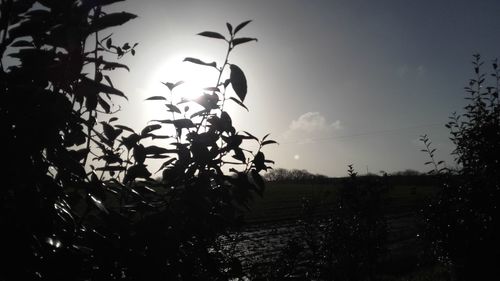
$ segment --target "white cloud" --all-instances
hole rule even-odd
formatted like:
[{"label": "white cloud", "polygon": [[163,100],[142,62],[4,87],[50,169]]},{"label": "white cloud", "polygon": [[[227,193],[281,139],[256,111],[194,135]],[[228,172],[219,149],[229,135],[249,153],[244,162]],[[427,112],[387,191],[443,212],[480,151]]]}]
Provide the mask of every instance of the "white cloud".
[{"label": "white cloud", "polygon": [[307,112],[298,117],[296,120],[292,120],[287,131],[284,133],[284,137],[289,139],[298,137],[302,138],[301,143],[309,143],[313,141],[308,137],[316,137],[324,135],[343,128],[339,119],[333,122],[328,122],[322,114],[318,112]]},{"label": "white cloud", "polygon": [[293,120],[289,126],[289,129],[294,131],[315,132],[321,132],[328,131],[337,130],[342,128],[339,120],[337,120],[332,123],[327,123],[326,118],[318,112],[307,112],[299,117],[297,120]]}]

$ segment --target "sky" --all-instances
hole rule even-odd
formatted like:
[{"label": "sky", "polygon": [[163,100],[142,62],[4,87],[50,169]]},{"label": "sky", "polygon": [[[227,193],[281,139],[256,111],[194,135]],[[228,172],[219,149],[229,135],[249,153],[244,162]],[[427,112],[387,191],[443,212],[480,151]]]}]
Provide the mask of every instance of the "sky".
[{"label": "sky", "polygon": [[454,166],[449,132],[444,126],[452,112],[459,111],[465,104],[463,88],[474,73],[471,64],[473,54],[480,53],[485,61],[485,70],[489,70],[490,61],[500,55],[500,16],[500,1],[430,1],[292,0],[184,0],[168,1],[160,0],[128,1],[107,8],[114,11],[126,11],[139,15],[136,19],[113,31],[115,42],[139,42],[136,55],[121,59],[132,68],[130,72],[116,72],[113,77],[115,84],[129,96],[129,102],[123,105],[120,114],[121,122],[139,130],[163,113],[158,105],[143,100],[165,91],[160,82],[184,80],[186,75],[201,83],[215,83],[214,73],[205,73],[196,65],[182,62],[183,57],[195,57],[208,61],[222,61],[225,54],[224,42],[195,35],[203,31],[214,31],[226,34],[226,21],[235,25],[246,20],[253,21],[239,33],[246,37],[257,37],[258,41],[239,46],[230,57],[230,62],[239,65],[248,79],[248,92],[245,102],[250,111],[230,108],[235,127],[261,137],[268,133],[281,144],[266,148],[266,157],[275,161],[275,168],[300,169],[330,176],[345,176],[349,163],[360,173],[394,172],[409,169],[428,171],[424,164],[428,159],[421,149],[420,135],[427,134],[435,147],[437,159],[446,161],[447,165]]}]

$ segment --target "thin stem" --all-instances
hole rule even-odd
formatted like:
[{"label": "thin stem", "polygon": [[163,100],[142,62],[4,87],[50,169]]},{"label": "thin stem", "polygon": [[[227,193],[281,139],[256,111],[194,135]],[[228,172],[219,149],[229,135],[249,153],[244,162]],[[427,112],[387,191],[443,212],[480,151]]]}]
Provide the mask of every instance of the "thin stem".
[{"label": "thin stem", "polygon": [[[219,71],[219,75],[215,87],[218,87],[220,83],[220,81],[222,77],[223,72],[225,68],[228,63],[228,60],[232,47],[231,45],[232,37],[230,41],[228,41],[228,47],[225,59],[223,64]],[[196,133],[198,133],[200,128],[205,121],[208,114],[206,113],[204,113],[201,121],[198,125],[196,131]],[[225,93],[224,93],[222,107],[221,105],[221,110],[222,112],[223,108],[225,97]]]}]

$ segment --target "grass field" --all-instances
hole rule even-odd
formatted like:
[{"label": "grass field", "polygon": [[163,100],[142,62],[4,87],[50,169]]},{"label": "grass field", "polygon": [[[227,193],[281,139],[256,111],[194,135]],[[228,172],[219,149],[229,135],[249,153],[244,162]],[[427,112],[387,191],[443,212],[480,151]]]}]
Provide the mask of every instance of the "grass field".
[{"label": "grass field", "polygon": [[[343,181],[339,180],[326,184],[268,183],[263,197],[256,197],[246,215],[247,227],[235,239],[235,250],[248,268],[258,266],[264,266],[269,263],[273,263],[278,257],[280,252],[290,240],[299,238],[297,227],[297,220],[301,217],[303,200],[308,198],[313,204],[317,204],[320,214],[327,215],[329,208],[334,202]],[[419,233],[418,226],[421,220],[419,216],[420,211],[437,190],[437,185],[428,180],[413,180],[409,178],[390,179],[390,186],[383,198],[383,208],[388,224],[388,253],[383,264],[385,274],[382,280],[443,280],[443,269],[439,267],[418,267],[422,245],[418,238]],[[261,263],[256,266],[255,261],[259,261]]]}]

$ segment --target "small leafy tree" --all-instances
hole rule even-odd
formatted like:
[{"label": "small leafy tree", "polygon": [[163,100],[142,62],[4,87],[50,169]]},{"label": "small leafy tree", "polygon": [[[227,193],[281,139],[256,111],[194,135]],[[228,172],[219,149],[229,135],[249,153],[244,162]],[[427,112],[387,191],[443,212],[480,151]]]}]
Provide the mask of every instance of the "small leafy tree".
[{"label": "small leafy tree", "polygon": [[[236,36],[250,21],[243,22],[234,28],[227,23],[229,38],[215,32],[203,32],[198,35],[227,41],[228,46],[226,58],[220,66],[193,58],[184,60],[219,71],[218,79],[194,100],[184,100],[174,103],[167,95],[148,98],[164,103],[172,118],[154,121],[139,133],[124,125],[117,124],[118,118],[107,115],[116,112],[115,97],[126,98],[125,94],[114,86],[108,73],[118,68],[129,69],[126,65],[111,60],[128,54],[135,55],[136,44],[116,44],[110,35],[102,36],[104,31],[132,20],[136,16],[127,12],[107,13],[103,8],[120,0],[66,1],[24,1],[4,0],[0,6],[0,52],[2,59],[0,74],[0,125],[6,165],[2,172],[5,187],[0,191],[2,260],[6,261],[0,272],[0,278],[6,280],[160,280],[200,280],[223,279],[239,275],[237,260],[223,256],[214,243],[216,238],[238,222],[242,215],[242,211],[254,192],[262,194],[265,184],[259,173],[272,161],[265,159],[262,147],[276,142],[265,137],[260,140],[249,133],[236,131],[224,106],[226,102],[232,101],[242,106],[247,93],[246,77],[241,69],[229,61],[229,54],[237,46],[257,39]],[[148,166],[151,159],[166,159],[159,171],[163,176],[161,181],[154,180]],[[155,132],[165,126],[174,126],[175,136],[160,135]],[[242,148],[242,142],[256,140],[257,152]],[[167,139],[167,146],[150,145],[150,139]],[[20,62],[5,64],[4,56],[16,57]],[[165,89],[172,92],[182,83],[168,83]]]},{"label": "small leafy tree", "polygon": [[[479,55],[474,55],[473,65],[475,77],[469,80],[469,84],[465,89],[468,94],[466,98],[469,102],[462,115],[453,114],[450,122],[445,126],[451,130],[451,139],[456,146],[453,154],[460,169],[453,171],[438,167],[433,158],[434,173],[440,174],[442,181],[441,188],[435,200],[423,211],[427,222],[427,234],[432,244],[435,255],[442,261],[450,264],[454,270],[458,280],[477,280],[493,275],[496,271],[500,254],[500,230],[498,206],[500,198],[500,145],[500,103],[498,98],[500,77],[497,61],[492,62],[493,70],[490,77],[494,78],[491,86],[486,85],[487,75],[481,72],[482,61]],[[427,151],[434,151],[427,146]]]},{"label": "small leafy tree", "polygon": [[377,270],[386,251],[387,222],[383,212],[383,195],[389,188],[385,177],[358,177],[351,164],[348,170],[348,176],[339,188],[334,205],[330,207],[328,216],[317,216],[317,206],[311,200],[303,199],[303,215],[299,222],[299,237],[290,240],[277,260],[262,277],[257,274],[258,280],[288,280],[287,278],[302,278],[308,280],[376,280]]},{"label": "small leafy tree", "polygon": [[[73,276],[88,277],[92,275],[91,264],[94,246],[90,241],[98,235],[93,226],[87,225],[79,214],[80,206],[93,201],[98,204],[97,194],[101,192],[99,180],[95,175],[86,171],[85,164],[90,154],[90,143],[95,141],[95,128],[98,112],[111,112],[112,96],[125,97],[124,93],[114,87],[107,73],[117,68],[128,69],[125,65],[103,59],[101,53],[118,53],[119,57],[134,50],[127,42],[122,48],[112,44],[102,45],[99,33],[111,27],[120,25],[137,16],[129,13],[105,13],[102,7],[118,1],[22,1],[6,0],[0,2],[0,54],[1,58],[0,81],[0,125],[4,162],[2,173],[2,187],[0,191],[2,259],[4,263],[1,268],[0,277],[5,280],[34,279],[54,280]],[[80,198],[70,197],[71,192],[78,189],[85,196]],[[8,63],[7,56],[18,60]],[[93,71],[85,75],[84,69]]]}]

